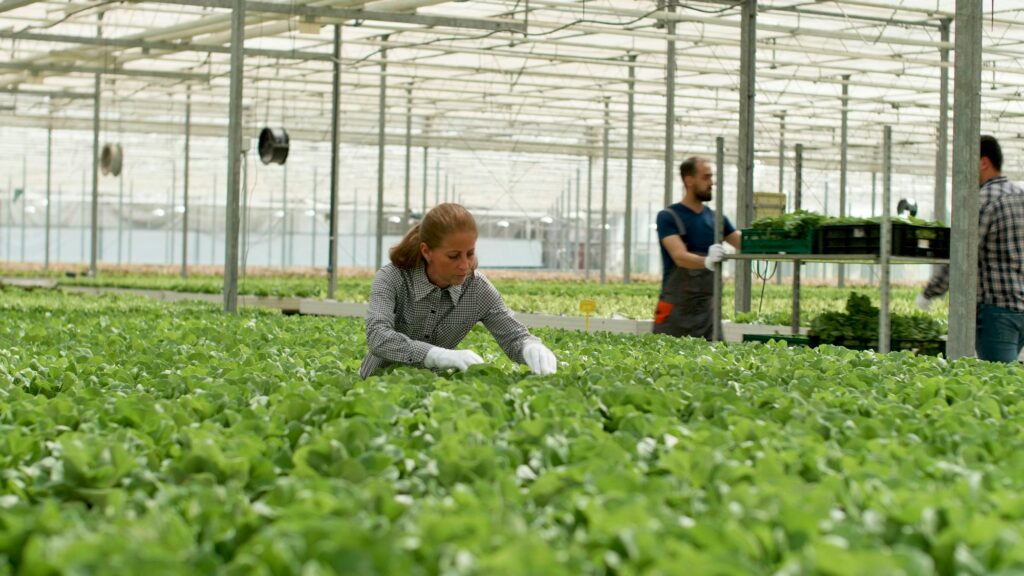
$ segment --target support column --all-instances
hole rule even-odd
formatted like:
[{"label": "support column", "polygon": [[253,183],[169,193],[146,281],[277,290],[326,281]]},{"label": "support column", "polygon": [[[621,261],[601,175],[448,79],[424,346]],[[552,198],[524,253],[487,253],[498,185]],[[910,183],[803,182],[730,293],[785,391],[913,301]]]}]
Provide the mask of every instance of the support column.
[{"label": "support column", "polygon": [[627,137],[626,164],[626,201],[624,217],[624,259],[623,282],[628,285],[631,280],[632,254],[633,185],[634,135],[635,112],[634,108],[635,68],[636,55],[630,55],[628,71],[629,78],[628,83]]},{"label": "support column", "polygon": [[[743,0],[741,12],[741,32],[739,126],[737,205],[736,215],[738,228],[742,229],[749,226],[753,218],[753,181],[754,149],[756,33],[757,0]],[[737,312],[746,312],[750,310],[751,294],[751,264],[748,260],[737,261],[735,272],[735,308]]]},{"label": "support column", "polygon": [[45,222],[44,261],[44,270],[49,270],[50,258],[51,230],[52,176],[52,135],[53,131],[52,126],[47,128],[47,162],[46,185],[46,203]]},{"label": "support column", "polygon": [[955,60],[953,165],[958,167],[954,174],[951,231],[948,356],[953,359],[975,355],[977,289],[978,207],[978,184],[980,121],[980,103],[982,56],[982,0],[957,0],[955,17],[957,34],[955,38],[954,55]]},{"label": "support column", "polygon": [[[281,243],[281,269],[287,268],[288,262],[287,256],[288,250],[288,164],[282,165],[282,217],[281,232],[282,236]],[[271,265],[268,260],[268,267]]]},{"label": "support column", "polygon": [[411,212],[411,132],[412,110],[412,89],[411,86],[406,89],[407,103],[405,135],[405,162],[404,201],[403,226],[408,226]]},{"label": "support column", "polygon": [[581,181],[580,169],[577,165],[575,189],[574,232],[572,250],[572,256],[574,263],[574,267],[579,273],[581,261],[578,256],[580,243],[580,203]]},{"label": "support column", "polygon": [[[97,72],[94,76],[93,121],[92,193],[91,208],[91,228],[89,276],[97,277],[98,245],[99,240],[98,235],[98,177],[100,154],[99,142],[101,91],[101,75]],[[102,26],[103,12],[99,12],[98,16],[97,37],[102,37]]]},{"label": "support column", "polygon": [[878,351],[884,353],[890,352],[890,264],[891,242],[891,220],[892,128],[887,125],[884,129],[883,137],[882,214],[880,233],[880,252],[879,256],[881,299],[880,306]]},{"label": "support column", "polygon": [[226,217],[224,281],[224,311],[231,313],[237,312],[238,265],[239,247],[239,204],[242,157],[242,120],[244,31],[246,0],[233,0],[233,7],[231,17],[231,55],[228,150],[228,185],[226,207]]},{"label": "support column", "polygon": [[[385,138],[387,71],[387,48],[381,48],[381,70],[379,91],[378,134],[378,167],[376,221],[376,240],[375,269],[379,269],[383,263],[383,241],[384,221],[383,208],[384,200]],[[387,43],[389,36],[385,35],[381,41]]]},{"label": "support column", "polygon": [[[670,205],[673,201],[673,187],[675,179],[674,140],[675,108],[676,43],[675,39],[676,23],[674,19],[667,19],[666,24],[666,32],[668,36],[666,51],[666,101],[665,124],[664,175],[664,206]],[[675,0],[667,0],[666,10],[673,16],[676,10]],[[631,72],[634,67],[630,67]]]},{"label": "support column", "polygon": [[[841,144],[840,166],[839,215],[841,219],[847,215],[847,182],[848,160],[848,119],[849,85],[850,75],[843,75],[842,96],[841,127]],[[837,267],[838,279],[838,288],[845,288],[845,265],[840,263]]]},{"label": "support column", "polygon": [[427,197],[428,193],[428,170],[429,150],[429,146],[423,146],[423,163],[422,186],[422,215],[425,215],[428,209],[428,201]]},{"label": "support column", "polygon": [[[777,192],[785,195],[784,178],[785,152],[785,124],[786,112],[780,113],[780,122],[778,166],[778,183]],[[781,285],[785,263],[783,262],[776,262],[775,285]],[[719,191],[724,188],[719,184]],[[789,203],[784,201],[784,205]],[[721,178],[721,173],[718,177]],[[786,212],[784,207],[783,212]]]},{"label": "support column", "polygon": [[[328,282],[327,299],[334,299],[337,285],[338,243],[338,200],[340,176],[339,171],[339,157],[340,151],[339,132],[341,67],[341,25],[335,25],[334,30],[332,60],[333,64],[332,91],[331,142],[329,209],[329,249],[327,269],[328,273]],[[355,224],[355,219],[353,219],[353,231]]]},{"label": "support column", "polygon": [[182,260],[180,274],[181,278],[187,278],[188,256],[188,236],[190,209],[189,203],[190,173],[190,143],[191,121],[191,96],[190,87],[187,89],[186,102],[185,127],[184,162],[184,175],[183,204],[184,209],[182,227]]},{"label": "support column", "polygon": [[[937,143],[935,167],[934,209],[933,220],[943,223],[947,222],[947,208],[946,193],[948,173],[948,165],[949,143],[948,137],[949,121],[949,72],[948,68],[949,58],[949,48],[941,48],[940,53],[940,58],[942,65],[940,69],[940,90],[939,121],[937,129]],[[949,43],[950,33],[950,19],[944,19],[940,24],[941,41],[945,44]]]},{"label": "support column", "polygon": [[[584,267],[584,278],[589,281],[591,264],[590,259],[592,227],[592,184],[594,157],[590,152],[587,159],[588,172],[586,202],[586,217],[585,215],[586,230],[584,240],[584,257],[583,261]],[[592,145],[587,147],[592,149]]]},{"label": "support column", "polygon": [[605,285],[606,281],[607,255],[607,209],[608,187],[609,156],[610,122],[609,99],[605,97],[604,106],[603,158],[602,197],[600,236],[600,283]]},{"label": "support column", "polygon": [[[802,263],[798,260],[793,260],[792,283],[792,301],[791,324],[791,333],[795,335],[799,334],[800,324],[800,298]],[[795,148],[794,191],[794,211],[802,209],[802,187],[803,181],[802,177],[803,151],[803,147],[802,143],[797,143]]]},{"label": "support column", "polygon": [[[724,187],[724,160],[725,156],[724,145],[724,138],[720,136],[716,138],[716,167],[717,183],[715,195],[714,244],[720,244],[723,240],[724,229],[723,214],[724,201],[722,191]],[[723,270],[724,262],[715,266],[713,290],[713,322],[712,341],[719,341],[723,340],[722,329],[722,304]]]}]

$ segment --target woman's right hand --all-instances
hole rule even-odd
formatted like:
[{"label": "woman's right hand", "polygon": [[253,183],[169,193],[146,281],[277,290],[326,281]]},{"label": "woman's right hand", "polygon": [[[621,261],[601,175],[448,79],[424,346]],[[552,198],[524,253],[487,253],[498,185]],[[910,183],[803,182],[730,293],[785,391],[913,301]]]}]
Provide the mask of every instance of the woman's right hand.
[{"label": "woman's right hand", "polygon": [[424,361],[424,366],[428,368],[446,369],[455,368],[461,371],[465,371],[472,365],[484,363],[484,360],[477,354],[470,350],[450,350],[439,347],[434,347],[427,354]]}]

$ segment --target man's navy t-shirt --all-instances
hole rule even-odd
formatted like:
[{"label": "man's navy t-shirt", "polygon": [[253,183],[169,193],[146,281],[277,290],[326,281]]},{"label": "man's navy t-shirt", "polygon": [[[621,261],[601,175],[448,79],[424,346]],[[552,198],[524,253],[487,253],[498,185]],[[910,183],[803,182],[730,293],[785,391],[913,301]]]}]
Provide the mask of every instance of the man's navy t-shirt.
[{"label": "man's navy t-shirt", "polygon": [[[689,251],[704,256],[714,241],[714,210],[706,206],[699,214],[680,203],[676,202],[665,209],[673,210],[679,217],[686,229],[683,241]],[[657,216],[656,223],[663,266],[663,282],[662,286],[664,290],[670,275],[676,266],[665,248],[661,243],[662,238],[680,234],[675,219],[663,209]],[[727,217],[723,217],[723,238],[733,233],[735,229]]]}]

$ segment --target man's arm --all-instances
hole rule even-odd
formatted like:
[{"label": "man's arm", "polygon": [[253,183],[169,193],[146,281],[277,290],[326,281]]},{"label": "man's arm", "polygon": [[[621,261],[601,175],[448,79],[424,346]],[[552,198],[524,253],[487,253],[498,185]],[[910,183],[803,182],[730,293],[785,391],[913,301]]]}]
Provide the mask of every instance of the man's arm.
[{"label": "man's arm", "polygon": [[732,233],[727,235],[724,239],[724,241],[731,245],[739,252],[741,248],[741,241],[742,239],[740,230],[734,230]]},{"label": "man's arm", "polygon": [[690,252],[686,247],[680,236],[676,235],[667,236],[661,240],[662,244],[677,267],[692,269],[705,269],[705,259],[703,256]]}]

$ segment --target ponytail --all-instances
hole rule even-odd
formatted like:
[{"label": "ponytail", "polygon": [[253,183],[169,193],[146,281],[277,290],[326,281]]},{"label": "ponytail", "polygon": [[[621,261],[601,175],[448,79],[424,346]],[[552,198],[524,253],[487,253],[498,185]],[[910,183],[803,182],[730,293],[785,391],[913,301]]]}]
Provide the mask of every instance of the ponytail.
[{"label": "ponytail", "polygon": [[414,269],[420,265],[422,258],[420,247],[421,242],[420,237],[420,224],[418,223],[408,230],[400,242],[389,249],[389,257],[392,264],[399,268],[406,269]]},{"label": "ponytail", "polygon": [[469,211],[461,205],[453,203],[442,203],[430,210],[419,223],[410,228],[401,241],[390,249],[389,254],[390,260],[394,266],[404,269],[414,269],[420,266],[423,261],[420,245],[424,243],[431,249],[439,247],[449,234],[466,232],[477,233],[475,220]]}]

